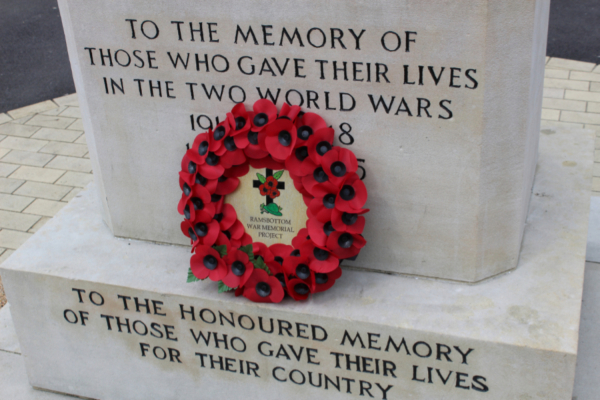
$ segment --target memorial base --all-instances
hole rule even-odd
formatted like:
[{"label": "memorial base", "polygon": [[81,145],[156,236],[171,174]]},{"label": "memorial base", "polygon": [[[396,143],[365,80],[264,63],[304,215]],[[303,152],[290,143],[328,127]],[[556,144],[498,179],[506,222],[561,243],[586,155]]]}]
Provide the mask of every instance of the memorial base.
[{"label": "memorial base", "polygon": [[593,131],[545,131],[541,136],[538,169],[518,269],[475,285],[469,285],[347,269],[332,289],[303,303],[285,300],[280,304],[255,304],[229,293],[217,294],[216,282],[185,283],[190,254],[188,247],[169,246],[114,238],[102,220],[94,188],[82,193],[7,260],[0,269],[32,387],[97,399],[291,399],[320,398],[435,399],[571,399],[576,361],[590,195],[593,147]]}]

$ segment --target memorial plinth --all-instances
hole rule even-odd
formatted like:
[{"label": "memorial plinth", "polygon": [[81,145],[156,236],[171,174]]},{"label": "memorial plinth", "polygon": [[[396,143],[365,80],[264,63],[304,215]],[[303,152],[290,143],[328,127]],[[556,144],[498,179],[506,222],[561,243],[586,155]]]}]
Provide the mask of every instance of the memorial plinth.
[{"label": "memorial plinth", "polygon": [[282,106],[285,101],[321,115],[335,130],[335,143],[355,152],[364,171],[370,212],[364,234],[369,244],[358,259],[347,263],[366,269],[476,283],[517,266],[534,172],[539,131],[549,8],[549,0],[414,0],[367,2],[341,0],[280,2],[239,0],[231,2],[175,0],[80,1],[58,0],[97,185],[108,226],[116,236],[164,243],[185,244],[189,241],[181,234],[176,206],[180,193],[177,177],[183,152],[197,134],[215,125],[238,101],[250,105],[264,96]]},{"label": "memorial plinth", "polygon": [[214,283],[184,284],[190,248],[114,238],[102,220],[94,189],[83,192],[9,258],[0,269],[32,386],[97,399],[212,399],[216,398],[269,399],[341,398],[434,399],[571,399],[575,368],[590,196],[594,131],[545,131],[540,140],[540,155],[518,269],[474,286],[346,269],[332,290],[301,303],[286,300],[278,305],[254,304],[243,298],[215,294]]}]

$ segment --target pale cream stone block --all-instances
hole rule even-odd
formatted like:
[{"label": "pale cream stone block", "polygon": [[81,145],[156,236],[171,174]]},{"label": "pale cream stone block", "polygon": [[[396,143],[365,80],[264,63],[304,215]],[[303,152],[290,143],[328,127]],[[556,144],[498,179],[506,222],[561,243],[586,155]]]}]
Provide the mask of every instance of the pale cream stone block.
[{"label": "pale cream stone block", "polygon": [[66,129],[82,131],[84,130],[83,123],[81,119],[78,119]]},{"label": "pale cream stone block", "polygon": [[83,132],[63,129],[46,128],[42,128],[34,134],[33,138],[46,140],[68,142],[70,143],[75,141]]},{"label": "pale cream stone block", "polygon": [[590,91],[595,92],[600,92],[600,83],[598,82],[592,82],[590,86]]},{"label": "pale cream stone block", "polygon": [[73,123],[76,119],[56,116],[50,116],[39,114],[29,120],[26,124],[29,125],[39,126],[53,128],[66,128]]},{"label": "pale cream stone block", "polygon": [[88,174],[84,173],[68,171],[56,182],[56,184],[68,186],[72,186],[84,188],[93,180],[92,174]]},{"label": "pale cream stone block", "polygon": [[32,236],[32,234],[13,230],[5,229],[0,230],[0,246],[6,248],[15,250],[20,246],[28,239]]},{"label": "pale cream stone block", "polygon": [[57,98],[53,99],[53,101],[57,104],[61,106],[79,106],[79,104],[78,97],[76,93],[72,93],[74,94],[67,95]]},{"label": "pale cream stone block", "polygon": [[590,82],[574,81],[565,79],[545,78],[544,81],[544,87],[552,88],[565,89],[584,91],[589,91]]},{"label": "pale cream stone block", "polygon": [[20,187],[26,181],[22,180],[0,177],[0,193],[12,193]]},{"label": "pale cream stone block", "polygon": [[10,249],[8,249],[4,251],[0,257],[0,265],[14,253],[14,250]]},{"label": "pale cream stone block", "polygon": [[51,110],[43,112],[40,114],[52,116],[56,116],[63,112],[63,111],[67,109],[67,106],[61,106],[61,107]]},{"label": "pale cream stone block", "polygon": [[[6,304],[5,306],[0,309],[0,350],[7,352],[18,354],[21,352],[11,315],[10,314],[10,304]],[[13,398],[21,400],[15,397]]]},{"label": "pale cream stone block", "polygon": [[546,57],[546,65],[548,63],[551,58],[547,56]]},{"label": "pale cream stone block", "polygon": [[546,109],[542,109],[542,113],[541,116],[542,120],[551,120],[558,121],[560,116],[560,110]]},{"label": "pale cream stone block", "polygon": [[31,105],[10,111],[6,112],[14,119],[18,119],[29,115],[38,113],[50,110],[58,107],[58,105],[50,100],[45,101]]},{"label": "pale cream stone block", "polygon": [[9,122],[13,120],[8,114],[4,113],[0,113],[0,124],[3,124]]},{"label": "pale cream stone block", "polygon": [[61,200],[61,201],[68,202],[72,200],[74,198],[81,192],[82,188],[74,188],[64,197]]},{"label": "pale cream stone block", "polygon": [[25,151],[36,152],[42,148],[49,143],[48,141],[25,138],[15,137],[8,137],[0,142],[0,148]]},{"label": "pale cream stone block", "polygon": [[[540,138],[540,158],[517,270],[472,286],[346,269],[342,277],[332,289],[300,304],[287,300],[278,305],[255,304],[229,293],[218,297],[215,282],[183,283],[190,255],[187,247],[162,245],[115,238],[101,219],[96,193],[85,191],[2,265],[2,274],[20,342],[33,386],[99,399],[165,400],[173,398],[173,386],[184,399],[201,392],[211,397],[236,398],[241,391],[249,399],[351,398],[342,388],[327,391],[289,382],[290,370],[318,373],[394,386],[386,398],[467,400],[488,399],[569,399],[572,393],[576,366],[590,193],[592,133],[558,131]],[[411,380],[416,364],[419,378],[427,376],[427,367],[467,374],[485,377],[489,388],[488,393],[460,390],[453,385],[443,385],[435,373],[433,384]],[[318,325],[329,334],[324,343],[291,335],[266,334],[258,329],[258,317],[268,324],[270,319],[287,321]],[[390,360],[397,368],[395,377],[339,369],[331,352]],[[201,366],[196,352],[255,361],[259,366],[262,380]],[[260,355],[257,345],[266,340],[276,350],[280,344],[315,348],[316,365]],[[147,325],[156,321],[172,325],[178,342],[127,333],[125,324],[119,333],[114,321],[117,315],[122,323],[138,320]],[[216,332],[244,340],[248,350],[236,357],[234,351],[198,343],[190,336],[190,329]],[[160,301],[162,317],[136,312],[131,303],[127,311],[118,295]],[[182,363],[156,360],[150,352],[142,358],[140,342],[179,350]],[[85,327],[64,321],[64,310],[86,311],[89,318]],[[404,337],[408,349],[383,351],[390,335],[398,345]],[[451,348],[450,361],[435,358],[437,343]],[[200,320],[200,309],[210,309],[216,316],[214,325]],[[92,290],[102,295],[105,303],[99,307],[88,302]],[[365,348],[358,342],[341,344],[345,330],[353,339],[358,332]],[[455,348],[473,349],[465,365]],[[245,331],[238,322],[243,314],[243,322],[254,321],[254,329]],[[285,372],[286,382],[276,382],[271,373]],[[181,305],[186,311],[193,305],[195,322],[189,314],[181,316]],[[103,380],[97,370],[90,370],[90,359],[101,368]],[[111,331],[101,314],[113,316]],[[73,288],[85,290],[81,304]],[[52,368],[59,353],[62,369]],[[234,322],[219,321],[219,311]],[[126,379],[118,380],[125,370],[129,372]]]},{"label": "pale cream stone block", "polygon": [[91,161],[88,159],[74,157],[60,156],[56,156],[47,166],[48,168],[63,169],[73,171],[82,172],[86,172],[88,173],[92,172],[92,168]]},{"label": "pale cream stone block", "polygon": [[600,192],[600,177],[593,177],[592,182],[592,190],[596,192]]},{"label": "pale cream stone block", "polygon": [[592,71],[595,73],[600,73],[600,65],[599,65]]},{"label": "pale cream stone block", "polygon": [[557,58],[553,58],[546,64],[550,68],[558,68],[562,69],[582,71],[586,72],[590,72],[597,66],[594,63],[584,62],[566,59]]},{"label": "pale cream stone block", "polygon": [[600,177],[600,163],[594,163],[593,170],[593,176],[598,177]]},{"label": "pale cream stone block", "polygon": [[[12,150],[8,149],[0,148],[0,159],[2,158]],[[0,142],[1,140],[3,138],[0,138]]]},{"label": "pale cream stone block", "polygon": [[64,202],[48,200],[44,199],[36,199],[32,204],[23,211],[24,214],[33,214],[43,216],[52,217],[65,206]]},{"label": "pale cream stone block", "polygon": [[[274,33],[284,27],[297,26],[305,39],[307,31],[318,24],[328,32],[338,24],[366,29],[361,50],[347,44],[347,50],[293,45],[274,46],[232,45],[238,21],[229,11],[237,6],[245,9],[243,27],[265,24],[267,2],[254,8],[239,0],[234,3],[202,2],[202,15],[219,17],[220,44],[205,42],[186,43],[168,40],[165,34],[151,44],[168,67],[167,51],[206,54],[224,51],[232,67],[227,75],[196,73],[191,69],[161,67],[151,79],[178,81],[177,99],[140,97],[131,82],[140,75],[135,67],[118,71],[128,86],[126,95],[107,96],[101,83],[108,69],[91,65],[88,52],[81,49],[100,40],[94,30],[112,25],[133,7],[146,9],[159,25],[173,27],[170,7],[138,0],[119,3],[95,2],[60,1],[75,81],[80,94],[91,158],[103,193],[107,222],[118,236],[185,244],[174,205],[178,200],[176,176],[183,150],[194,134],[189,129],[190,114],[200,112],[222,117],[235,103],[226,97],[220,102],[198,97],[194,104],[186,96],[189,90],[183,82],[197,81],[198,93],[202,94],[201,85],[237,85],[245,87],[247,108],[260,97],[256,88],[281,87],[280,107],[288,90],[297,88],[304,96],[303,110],[307,112],[306,91],[319,91],[320,113],[340,137],[340,127],[349,124],[356,141],[351,148],[365,161],[370,212],[365,235],[371,243],[351,265],[394,272],[438,277],[474,282],[514,267],[517,261],[535,163],[539,131],[549,5],[547,1],[439,0],[428,1],[404,0],[400,3],[372,2],[310,2],[299,5],[283,2],[276,7],[277,14],[291,17],[278,23]],[[249,77],[238,70],[236,60],[250,53],[256,63],[276,57],[305,59],[306,79],[297,79],[289,72],[275,79],[257,73]],[[340,64],[342,60],[385,63],[390,69],[390,84],[333,80],[333,60]],[[418,31],[419,51],[391,53],[382,48],[381,35],[393,29]],[[437,86],[426,68],[424,86],[403,84],[403,65],[408,65],[414,77],[420,65],[445,67],[443,81]],[[332,95],[339,104],[340,93],[353,93],[357,106],[351,113],[324,107],[325,96]],[[459,88],[450,88],[450,69],[458,65],[464,73],[469,67],[481,79],[476,89],[463,74]],[[123,33],[119,29],[103,30],[102,45],[113,50],[124,47]],[[392,112],[375,111],[368,94],[395,101]],[[416,116],[417,98],[430,98],[433,116]],[[454,116],[444,121],[441,99],[451,99]],[[403,96],[414,114],[395,113]],[[323,80],[315,60],[329,57]],[[151,217],[143,220],[135,213],[142,206]],[[196,12],[179,3],[185,15]],[[574,87],[581,87],[582,82],[564,80]],[[395,194],[389,198],[383,197],[390,189]],[[353,40],[346,29],[345,38]]]},{"label": "pale cream stone block", "polygon": [[10,178],[17,179],[21,179],[34,181],[38,182],[53,183],[60,177],[65,174],[65,171],[59,170],[55,170],[47,168],[42,168],[27,166],[22,166],[12,174]]},{"label": "pale cream stone block", "polygon": [[42,217],[32,228],[27,231],[30,233],[35,233],[48,222],[51,218],[52,217]]},{"label": "pale cream stone block", "polygon": [[34,200],[33,198],[21,196],[10,194],[6,194],[0,193],[0,210],[13,211],[20,212],[33,202]]},{"label": "pale cream stone block", "polygon": [[586,92],[574,90],[566,90],[565,93],[565,99],[578,100],[597,102],[600,102],[600,93],[590,92]]},{"label": "pale cream stone block", "polygon": [[600,114],[587,113],[581,112],[565,111],[561,112],[560,120],[566,122],[582,123],[585,124],[587,123],[592,124],[600,124]]},{"label": "pale cream stone block", "polygon": [[597,136],[600,135],[600,125],[586,124],[585,127],[585,129],[592,129],[597,131],[596,134]]},{"label": "pale cream stone block", "polygon": [[569,79],[569,71],[567,70],[556,69],[546,68],[545,71],[544,75],[547,79],[548,78]]},{"label": "pale cream stone block", "polygon": [[575,111],[579,111],[583,112],[586,111],[586,102],[582,101],[550,98],[544,98],[542,104],[543,108],[551,109],[566,110]]},{"label": "pale cream stone block", "polygon": [[592,102],[588,102],[587,105],[587,112],[594,113],[600,113],[600,103]]},{"label": "pale cream stone block", "polygon": [[571,71],[570,75],[570,79],[573,80],[587,81],[594,82],[600,82],[600,74],[589,72]]},{"label": "pale cream stone block", "polygon": [[541,120],[542,133],[547,133],[548,129],[552,130],[555,129],[559,128],[572,129],[580,129],[584,128],[584,124],[579,123],[575,123],[555,121]]},{"label": "pale cream stone block", "polygon": [[19,166],[17,165],[0,162],[0,177],[7,177],[15,171]]},{"label": "pale cream stone block", "polygon": [[34,133],[40,129],[39,127],[31,126],[24,125],[12,122],[6,124],[0,125],[0,134],[11,136],[23,137],[27,137],[27,138],[31,137]]},{"label": "pale cream stone block", "polygon": [[2,160],[10,163],[24,165],[34,166],[39,167],[43,167],[55,157],[54,155],[45,154],[34,152],[23,151],[15,150],[11,150]]},{"label": "pale cream stone block", "polygon": [[81,112],[79,107],[69,107],[60,114],[60,116],[65,117],[78,118],[82,118]]},{"label": "pale cream stone block", "polygon": [[68,186],[64,186],[37,182],[28,181],[17,190],[16,189],[15,194],[20,195],[46,199],[53,200],[60,200],[64,198],[67,194],[71,192],[73,188]]},{"label": "pale cream stone block", "polygon": [[595,149],[594,156],[594,162],[600,162],[600,151],[596,150]]},{"label": "pale cream stone block", "polygon": [[[61,155],[80,157],[87,153],[87,146],[78,144],[59,142],[49,142],[46,146],[39,150],[41,151],[39,152]],[[0,144],[1,147],[1,141]]]},{"label": "pale cream stone block", "polygon": [[37,221],[41,218],[39,216],[31,215],[15,212],[6,211],[0,210],[0,228],[21,231],[27,231],[32,228]]},{"label": "pale cream stone block", "polygon": [[82,144],[87,145],[86,138],[85,139],[85,134],[82,134],[74,143],[78,144]]},{"label": "pale cream stone block", "polygon": [[89,156],[89,152],[87,153],[82,157],[85,158],[89,159],[90,157]]}]

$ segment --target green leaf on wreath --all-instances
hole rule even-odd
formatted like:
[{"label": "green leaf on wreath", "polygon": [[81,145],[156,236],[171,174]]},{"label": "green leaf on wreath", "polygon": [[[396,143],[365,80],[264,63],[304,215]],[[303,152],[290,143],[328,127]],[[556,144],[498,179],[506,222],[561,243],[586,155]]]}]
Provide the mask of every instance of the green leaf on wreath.
[{"label": "green leaf on wreath", "polygon": [[248,244],[248,245],[240,247],[239,249],[248,255],[250,261],[253,262],[255,260],[253,252],[253,248],[252,244]]},{"label": "green leaf on wreath", "polygon": [[216,245],[211,247],[216,250],[220,255],[221,257],[225,257],[227,254],[227,247],[226,245],[222,245],[218,246]]},{"label": "green leaf on wreath", "polygon": [[259,180],[261,183],[265,183],[266,182],[266,178],[262,175],[263,174],[257,173],[257,176]]},{"label": "green leaf on wreath", "polygon": [[231,288],[226,285],[221,281],[219,281],[218,284],[218,293],[221,293],[233,290],[236,288]]},{"label": "green leaf on wreath", "polygon": [[200,281],[193,273],[190,266],[188,272],[187,283],[195,282]]},{"label": "green leaf on wreath", "polygon": [[271,274],[270,270],[268,267],[261,256],[258,256],[254,261],[253,263],[256,269],[257,268],[262,269],[266,271],[270,276]]},{"label": "green leaf on wreath", "polygon": [[280,170],[282,171],[278,171],[273,174],[273,176],[275,180],[279,180],[281,177],[284,171],[285,170]]}]

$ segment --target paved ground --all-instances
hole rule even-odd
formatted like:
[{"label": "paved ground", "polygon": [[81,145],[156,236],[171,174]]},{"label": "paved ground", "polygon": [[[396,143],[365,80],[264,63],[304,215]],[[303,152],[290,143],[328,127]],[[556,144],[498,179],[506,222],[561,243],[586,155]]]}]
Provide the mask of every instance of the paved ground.
[{"label": "paved ground", "polygon": [[[67,94],[75,92],[59,13],[56,0],[1,0],[0,8],[0,113]],[[552,0],[548,45],[548,56],[591,62],[600,63],[600,0]]]}]

